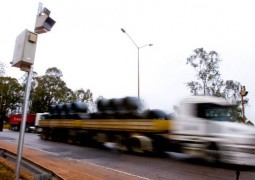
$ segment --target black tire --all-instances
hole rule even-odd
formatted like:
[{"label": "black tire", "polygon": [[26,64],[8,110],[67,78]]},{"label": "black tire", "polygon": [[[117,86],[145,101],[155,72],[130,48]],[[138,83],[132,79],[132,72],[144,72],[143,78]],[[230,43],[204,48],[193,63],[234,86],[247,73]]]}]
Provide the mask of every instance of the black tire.
[{"label": "black tire", "polygon": [[206,158],[207,162],[211,163],[212,164],[216,164],[220,163],[220,150],[217,144],[213,142],[212,142],[207,145],[206,156],[207,156]]},{"label": "black tire", "polygon": [[109,100],[107,99],[103,99],[105,98],[101,99],[97,102],[97,107],[98,111],[105,111],[109,109]]},{"label": "black tire", "polygon": [[55,110],[56,106],[57,105],[50,105],[48,109],[49,113],[52,114],[56,114],[56,108]]},{"label": "black tire", "polygon": [[82,102],[73,102],[71,105],[71,111],[75,113],[87,113],[88,109],[88,105],[86,103]]},{"label": "black tire", "polygon": [[156,109],[152,109],[154,110],[149,110],[144,113],[147,115],[145,115],[147,119],[168,119],[168,116],[164,111]]},{"label": "black tire", "polygon": [[47,137],[47,133],[45,129],[43,129],[41,135],[40,133],[40,138],[43,140],[47,140],[48,138]]},{"label": "black tire", "polygon": [[128,138],[125,143],[126,147],[128,151],[129,152],[133,154],[133,153],[137,153],[139,152],[139,148],[141,148],[141,144],[139,140],[135,138]]},{"label": "black tire", "polygon": [[123,99],[122,98],[116,99],[118,98],[112,98],[114,99],[110,99],[109,102],[109,109],[113,111],[116,111],[125,110],[124,106],[123,105]]},{"label": "black tire", "polygon": [[124,105],[125,109],[130,110],[138,110],[142,108],[142,102],[136,97],[125,97],[123,100],[123,107]]}]

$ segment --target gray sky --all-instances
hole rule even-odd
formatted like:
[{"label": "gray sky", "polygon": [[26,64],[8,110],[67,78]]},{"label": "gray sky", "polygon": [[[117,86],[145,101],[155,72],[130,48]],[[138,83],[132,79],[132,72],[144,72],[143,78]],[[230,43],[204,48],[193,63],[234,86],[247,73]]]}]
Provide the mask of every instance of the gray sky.
[{"label": "gray sky", "polygon": [[255,121],[254,107],[255,103],[254,68],[255,48],[255,2],[251,0],[145,0],[110,0],[106,1],[102,0],[87,1],[81,0],[56,0],[52,1],[48,0],[41,1],[29,0],[24,1],[14,0],[8,0],[1,3],[0,13],[2,24],[0,31],[0,60],[7,65],[7,74],[18,79],[25,73],[16,68],[12,67],[9,63],[12,59],[16,37],[26,28],[33,31],[39,1],[51,11],[51,17],[57,21],[51,32],[40,35],[37,47],[34,69],[39,75],[43,75],[49,67],[58,67],[63,73],[63,79],[72,90],[82,88],[91,89],[95,98],[101,95],[107,98],[116,98],[126,96],[137,96],[137,49],[127,35],[121,32],[120,28],[124,28],[139,47],[152,42],[155,46],[140,48],[140,96],[150,108],[155,108],[172,110],[172,106],[178,103],[182,97],[190,94],[184,83],[195,79],[195,72],[186,62],[186,58],[192,54],[194,49],[202,47],[208,51],[214,50],[218,52],[221,58],[220,70],[223,80],[235,80],[244,84],[249,92],[250,105],[246,109],[247,116],[250,120]]}]

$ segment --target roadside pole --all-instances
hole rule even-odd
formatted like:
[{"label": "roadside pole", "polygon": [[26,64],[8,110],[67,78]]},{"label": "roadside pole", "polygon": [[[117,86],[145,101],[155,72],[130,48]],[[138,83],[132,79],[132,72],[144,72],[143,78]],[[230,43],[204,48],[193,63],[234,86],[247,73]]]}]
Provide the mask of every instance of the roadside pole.
[{"label": "roadside pole", "polygon": [[19,136],[16,164],[15,180],[19,180],[20,171],[20,167],[22,156],[24,140],[25,131],[26,127],[27,114],[29,106],[29,99],[30,95],[31,85],[33,74],[33,67],[35,55],[38,34],[46,33],[46,32],[50,31],[55,22],[54,20],[50,18],[50,12],[47,8],[43,8],[41,3],[39,3],[36,19],[34,32],[27,30],[23,31],[17,38],[15,44],[15,48],[12,62],[11,63],[13,67],[16,67],[23,71],[27,72],[28,74],[23,105],[22,114],[22,118]]},{"label": "roadside pole", "polygon": [[22,116],[21,128],[20,129],[18,145],[17,158],[16,163],[15,180],[18,180],[19,178],[20,170],[20,166],[22,155],[24,140],[25,129],[27,116],[27,112],[29,100],[30,92],[31,88],[31,84],[33,73],[33,65],[30,66],[30,71],[28,73],[28,77],[26,85],[25,95],[24,102],[24,106]]}]

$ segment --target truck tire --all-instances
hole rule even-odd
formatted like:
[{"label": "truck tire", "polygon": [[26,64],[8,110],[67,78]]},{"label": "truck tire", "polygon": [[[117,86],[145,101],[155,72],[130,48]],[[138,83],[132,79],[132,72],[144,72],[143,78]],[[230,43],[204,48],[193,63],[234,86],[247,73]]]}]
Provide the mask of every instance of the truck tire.
[{"label": "truck tire", "polygon": [[28,124],[26,124],[25,128],[25,132],[28,132],[29,134],[30,130],[30,125]]},{"label": "truck tire", "polygon": [[132,138],[128,138],[126,141],[126,147],[129,152],[133,154],[134,153],[142,153],[143,151],[141,149],[141,145],[140,141],[136,138],[130,137]]},{"label": "truck tire", "polygon": [[123,99],[121,98],[113,98],[109,100],[109,109],[116,112],[116,111],[125,110],[123,104]]},{"label": "truck tire", "polygon": [[73,102],[71,105],[71,111],[75,113],[87,113],[88,109],[88,105],[86,103],[82,102]]},{"label": "truck tire", "polygon": [[125,97],[123,100],[123,107],[124,105],[125,109],[130,110],[138,110],[142,108],[142,102],[136,97]]},{"label": "truck tire", "polygon": [[164,120],[168,119],[168,115],[163,111],[158,109],[154,109],[152,110],[148,110],[145,114],[147,115],[145,115],[147,119],[159,119]]},{"label": "truck tire", "polygon": [[220,162],[220,150],[218,146],[215,142],[210,142],[209,144],[208,142],[206,153],[206,158],[207,162],[211,163],[212,164],[216,164]]},{"label": "truck tire", "polygon": [[47,130],[43,129],[40,135],[40,138],[43,140],[47,140]]},{"label": "truck tire", "polygon": [[129,152],[134,153],[144,153],[148,155],[152,153],[153,149],[152,141],[151,138],[147,137],[148,136],[144,136],[140,135],[142,136],[134,136],[127,139],[127,146],[126,146]]},{"label": "truck tire", "polygon": [[100,111],[105,111],[109,109],[109,100],[107,99],[103,99],[105,98],[101,99],[97,102],[97,109]]}]

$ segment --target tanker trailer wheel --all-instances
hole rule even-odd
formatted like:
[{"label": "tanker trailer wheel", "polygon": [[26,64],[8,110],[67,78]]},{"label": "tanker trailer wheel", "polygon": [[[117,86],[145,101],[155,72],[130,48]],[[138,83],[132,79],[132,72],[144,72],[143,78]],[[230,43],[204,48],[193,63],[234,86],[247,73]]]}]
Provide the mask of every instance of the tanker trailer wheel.
[{"label": "tanker trailer wheel", "polygon": [[210,142],[207,146],[206,154],[205,156],[207,157],[205,157],[207,161],[208,162],[212,164],[216,164],[220,162],[220,150],[218,146],[215,142]]}]

